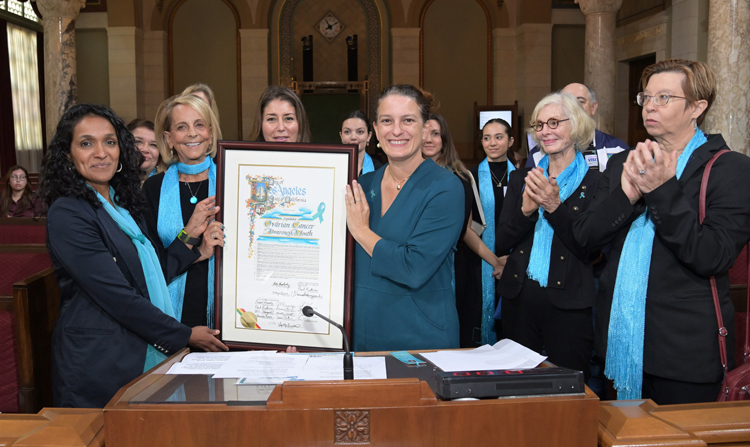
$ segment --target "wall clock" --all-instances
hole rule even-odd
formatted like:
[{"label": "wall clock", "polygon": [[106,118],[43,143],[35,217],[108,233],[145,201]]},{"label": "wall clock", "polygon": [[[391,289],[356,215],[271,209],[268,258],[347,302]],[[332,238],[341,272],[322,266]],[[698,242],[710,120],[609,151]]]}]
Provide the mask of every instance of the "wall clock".
[{"label": "wall clock", "polygon": [[333,13],[329,11],[315,26],[318,32],[330,43],[338,36],[345,27],[345,26]]}]

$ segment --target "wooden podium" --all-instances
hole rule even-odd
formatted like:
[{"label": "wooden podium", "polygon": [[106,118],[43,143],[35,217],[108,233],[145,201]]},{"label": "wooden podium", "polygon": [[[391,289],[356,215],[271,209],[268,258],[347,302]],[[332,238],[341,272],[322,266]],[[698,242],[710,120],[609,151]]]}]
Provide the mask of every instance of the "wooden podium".
[{"label": "wooden podium", "polygon": [[[436,397],[428,383],[418,377],[365,381],[287,382],[279,386],[262,386],[249,389],[247,385],[235,386],[236,379],[213,379],[209,376],[187,376],[165,375],[169,368],[186,354],[186,349],[121,389],[104,409],[106,447],[126,447],[148,445],[215,446],[399,445],[410,446],[546,446],[575,447],[596,446],[599,409],[598,397],[587,388],[585,394],[462,401],[442,401]],[[405,367],[410,373],[400,375],[432,375],[432,367]]]}]

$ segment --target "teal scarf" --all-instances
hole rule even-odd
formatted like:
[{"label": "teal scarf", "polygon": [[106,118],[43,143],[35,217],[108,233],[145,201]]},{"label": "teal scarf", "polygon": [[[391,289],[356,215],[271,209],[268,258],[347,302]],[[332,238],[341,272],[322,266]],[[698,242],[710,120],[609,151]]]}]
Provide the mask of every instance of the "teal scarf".
[{"label": "teal scarf", "polygon": [[[128,211],[115,203],[115,190],[110,185],[110,196],[115,204],[114,207],[103,197],[97,192],[98,197],[104,208],[123,232],[130,238],[136,248],[146,282],[149,298],[152,304],[168,316],[175,317],[166,282],[162,271],[160,262],[155,250],[150,242],[144,235]],[[160,352],[148,342],[143,372],[147,371],[166,359],[166,355]]]},{"label": "teal scarf", "polygon": [[362,171],[362,175],[367,173],[370,172],[374,171],[374,165],[371,157],[365,151],[364,155]]},{"label": "teal scarf", "polygon": [[[184,228],[179,189],[179,172],[194,175],[209,169],[209,188],[208,197],[216,195],[216,164],[207,156],[202,164],[194,165],[187,165],[180,163],[172,164],[165,173],[161,188],[161,194],[159,204],[157,227],[158,235],[166,249],[176,238],[180,231]],[[172,280],[168,286],[175,317],[181,321],[187,273],[183,273]],[[209,260],[208,282],[207,317],[207,326],[213,329],[214,311],[214,258],[213,254]]]},{"label": "teal scarf", "polygon": [[[543,287],[547,287],[550,266],[551,248],[554,233],[553,229],[544,216],[544,209],[539,207],[539,217],[535,225],[534,236],[527,272],[528,277],[536,281]],[[575,192],[588,171],[588,166],[582,154],[576,150],[575,158],[556,179],[559,189],[560,202],[563,202]],[[548,179],[549,156],[545,155],[537,166],[544,170],[544,174]]]},{"label": "teal scarf", "polygon": [[[617,391],[618,400],[641,399],[643,364],[643,357],[645,322],[645,312],[649,274],[655,229],[648,212],[644,212],[631,224],[620,256],[615,285],[608,332],[605,375],[614,381],[614,386]],[[698,129],[678,159],[675,177],[680,178],[693,152],[707,141],[702,131]]]},{"label": "teal scarf", "polygon": [[[495,280],[492,276],[494,268],[483,259],[481,265],[482,297],[481,335],[483,344],[493,344],[498,340],[495,331],[495,319],[500,319],[502,299],[498,302],[497,309],[495,309]],[[482,207],[485,218],[486,227],[481,236],[485,245],[494,253],[495,249],[495,200],[493,182],[491,175],[488,157],[478,165],[478,187],[481,203],[477,205]],[[509,180],[510,173],[515,170],[515,166],[507,159],[507,179]]]}]

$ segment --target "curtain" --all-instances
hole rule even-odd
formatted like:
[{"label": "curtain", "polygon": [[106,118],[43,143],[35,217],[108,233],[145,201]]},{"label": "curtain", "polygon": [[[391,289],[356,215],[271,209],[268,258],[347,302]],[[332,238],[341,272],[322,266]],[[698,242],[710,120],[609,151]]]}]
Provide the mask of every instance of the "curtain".
[{"label": "curtain", "polygon": [[31,172],[39,172],[43,155],[42,124],[41,118],[40,95],[37,56],[37,32],[8,23],[7,27],[9,60],[10,66],[16,155],[17,163],[25,167]]}]

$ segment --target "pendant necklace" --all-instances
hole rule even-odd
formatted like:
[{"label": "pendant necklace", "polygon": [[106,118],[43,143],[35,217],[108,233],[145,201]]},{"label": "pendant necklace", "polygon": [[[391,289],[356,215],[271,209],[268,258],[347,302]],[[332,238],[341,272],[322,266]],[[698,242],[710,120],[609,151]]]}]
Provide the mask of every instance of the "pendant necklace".
[{"label": "pendant necklace", "polygon": [[191,204],[196,204],[198,201],[197,197],[196,197],[204,180],[202,180],[199,185],[197,189],[195,194],[193,194],[190,186],[188,182],[186,180],[185,185],[187,186],[192,197],[189,200]]},{"label": "pendant necklace", "polygon": [[390,166],[388,170],[390,175],[396,184],[397,186],[397,191],[400,191],[401,187],[401,183],[405,183],[409,178],[411,174],[405,178],[402,182],[397,181],[393,175]]},{"label": "pendant necklace", "polygon": [[[490,170],[491,176],[497,187],[500,188],[502,185],[502,180],[498,180],[498,179],[492,171],[490,168]],[[505,176],[507,172],[507,165],[506,163],[506,168],[500,179],[505,178]]]}]

